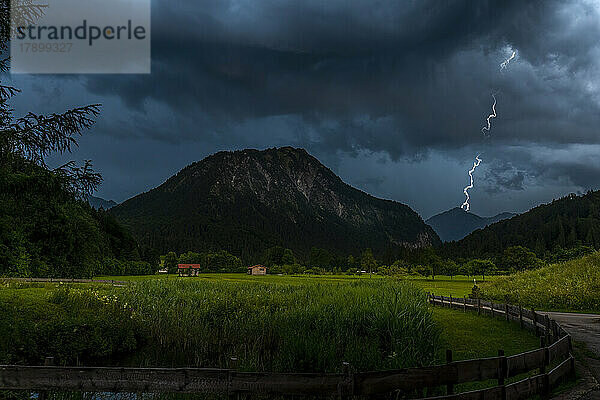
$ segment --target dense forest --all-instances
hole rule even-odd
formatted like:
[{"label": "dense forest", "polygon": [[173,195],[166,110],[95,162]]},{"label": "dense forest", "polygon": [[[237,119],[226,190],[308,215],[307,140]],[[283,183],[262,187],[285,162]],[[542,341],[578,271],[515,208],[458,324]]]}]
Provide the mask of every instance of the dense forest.
[{"label": "dense forest", "polygon": [[[135,241],[112,217],[102,210],[94,210],[83,200],[77,199],[62,175],[20,158],[14,157],[10,163],[3,162],[0,167],[0,185],[3,189],[0,195],[0,275],[13,276],[58,277],[88,277],[101,273],[105,263],[103,259],[139,260],[142,254]],[[154,272],[148,267],[146,272]]]}]

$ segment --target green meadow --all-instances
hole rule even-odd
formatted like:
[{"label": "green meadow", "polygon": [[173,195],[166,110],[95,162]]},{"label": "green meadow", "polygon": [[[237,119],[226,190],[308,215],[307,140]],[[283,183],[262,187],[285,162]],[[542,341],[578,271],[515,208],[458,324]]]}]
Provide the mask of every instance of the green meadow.
[{"label": "green meadow", "polygon": [[443,363],[446,349],[452,349],[456,360],[496,355],[498,348],[512,354],[535,348],[538,340],[515,325],[469,313],[433,307],[426,303],[426,291],[458,297],[469,292],[473,280],[465,277],[402,280],[376,276],[252,276],[241,274],[207,274],[192,278],[161,275],[143,277],[109,277],[130,282],[117,288],[106,284],[67,284],[5,283],[0,286],[0,318],[8,323],[0,325],[0,363],[40,364],[46,356],[53,356],[59,364],[151,366],[184,366],[227,367],[231,357],[237,357],[239,369],[253,371],[339,371],[344,360],[357,370],[387,369]]},{"label": "green meadow", "polygon": [[156,275],[128,276],[100,276],[93,279],[100,280],[115,280],[135,282],[150,280],[179,280],[183,279],[193,281],[248,282],[283,284],[297,285],[304,283],[369,282],[381,280],[392,280],[409,282],[422,290],[440,295],[460,297],[467,296],[471,293],[473,286],[496,280],[497,276],[486,276],[484,281],[480,276],[472,277],[460,275],[452,277],[443,275],[436,276],[434,279],[417,276],[399,277],[388,277],[375,274],[351,275],[311,275],[307,274],[293,275],[276,275],[254,276],[245,274],[227,273],[204,273],[199,276],[182,278],[175,275],[160,274]]}]

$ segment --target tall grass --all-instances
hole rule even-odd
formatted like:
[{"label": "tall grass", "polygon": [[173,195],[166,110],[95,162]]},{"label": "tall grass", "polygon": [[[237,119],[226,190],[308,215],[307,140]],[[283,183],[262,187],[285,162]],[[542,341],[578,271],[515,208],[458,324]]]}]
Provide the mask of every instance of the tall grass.
[{"label": "tall grass", "polygon": [[383,280],[364,282],[288,284],[265,284],[253,282],[223,282],[188,280],[156,280],[140,282],[101,296],[86,290],[54,295],[55,301],[72,302],[87,307],[104,300],[108,306],[127,309],[145,330],[146,344],[129,362],[136,365],[165,365],[213,367],[227,367],[230,357],[237,357],[239,369],[257,371],[339,371],[344,360],[358,370],[397,368],[430,364],[434,361],[441,334],[427,308],[423,292],[409,284]]},{"label": "tall grass", "polygon": [[600,251],[578,259],[562,263],[555,264],[535,270],[518,273],[507,277],[501,277],[493,282],[482,285],[481,288],[483,297],[545,310],[600,311]]},{"label": "tall grass", "polygon": [[[82,295],[77,292],[70,293],[70,289],[50,284],[0,283],[0,364],[42,364],[46,356],[53,356],[57,364],[75,365],[82,363],[106,362],[112,357],[119,357],[132,351],[139,347],[141,339],[141,326],[137,324],[130,311],[118,307],[114,301],[94,297],[91,290]],[[81,302],[83,298],[96,301]],[[113,302],[109,307],[107,301]],[[68,300],[77,297],[76,301]],[[47,291],[52,291],[50,296]]]}]

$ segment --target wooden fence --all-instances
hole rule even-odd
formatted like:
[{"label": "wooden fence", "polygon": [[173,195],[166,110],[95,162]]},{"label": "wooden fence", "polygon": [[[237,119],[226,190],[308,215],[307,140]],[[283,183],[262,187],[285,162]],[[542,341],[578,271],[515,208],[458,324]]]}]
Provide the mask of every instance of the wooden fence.
[{"label": "wooden fence", "polygon": [[[429,295],[429,303],[436,305],[479,312],[517,321],[525,328],[533,330],[541,336],[542,348],[507,357],[500,349],[497,357],[452,362],[452,353],[448,351],[446,364],[418,368],[352,373],[345,363],[343,373],[273,373],[239,372],[234,369],[178,368],[137,368],[26,366],[8,365],[0,366],[0,389],[55,390],[98,392],[159,392],[198,393],[232,395],[239,394],[321,396],[348,398],[353,396],[376,397],[391,394],[421,397],[424,388],[445,387],[446,395],[427,399],[502,400],[526,399],[536,394],[546,395],[558,382],[574,373],[574,360],[571,354],[571,338],[561,327],[552,320],[534,311],[508,305],[500,305],[478,300],[452,298]],[[454,395],[454,386],[458,384],[496,379],[497,385],[493,387]],[[506,384],[506,380],[525,373],[536,374],[518,382]]]},{"label": "wooden fence", "polygon": [[[466,311],[471,311],[519,323],[520,326],[540,337],[540,348],[538,349],[503,358],[502,364],[502,379],[498,378],[498,386],[493,388],[464,393],[458,395],[437,397],[441,399],[524,399],[538,394],[544,396],[561,381],[575,376],[575,362],[572,352],[571,336],[566,332],[562,326],[545,314],[539,313],[532,309],[527,309],[503,303],[496,303],[479,299],[445,297],[428,294],[428,300],[430,304]],[[508,378],[538,370],[538,374],[510,384],[504,384],[504,378]],[[555,367],[549,371],[551,365]]]}]

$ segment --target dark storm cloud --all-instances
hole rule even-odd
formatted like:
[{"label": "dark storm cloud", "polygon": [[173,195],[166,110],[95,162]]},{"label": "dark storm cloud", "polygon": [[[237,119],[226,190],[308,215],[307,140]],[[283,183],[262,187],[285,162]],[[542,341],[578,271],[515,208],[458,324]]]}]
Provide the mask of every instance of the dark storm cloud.
[{"label": "dark storm cloud", "polygon": [[[335,153],[359,159],[359,154],[388,154],[389,160],[423,162],[435,151],[463,164],[481,152],[485,162],[478,181],[486,193],[526,192],[532,185],[598,187],[600,163],[594,161],[600,123],[600,7],[591,1],[470,1],[457,1],[287,0],[211,0],[180,2],[160,0],[153,3],[152,38],[152,75],[108,76],[82,76],[87,91],[107,99],[116,98],[126,107],[103,122],[102,131],[125,142],[131,138],[161,142],[178,149],[182,143],[199,142],[206,150],[290,144],[305,147],[331,166],[336,166]],[[498,95],[498,118],[493,120],[490,138],[485,139],[480,131],[492,105],[491,93]],[[366,176],[355,183],[385,188],[389,181]],[[499,64],[515,48],[519,54],[504,72],[499,70]]]},{"label": "dark storm cloud", "polygon": [[[588,80],[595,78],[590,70],[599,60],[595,50],[600,29],[593,16],[586,16],[588,5],[545,1],[453,1],[387,2],[355,1],[306,2],[288,1],[219,1],[182,5],[175,2],[156,2],[153,14],[153,72],[152,76],[96,77],[87,80],[87,89],[102,95],[118,95],[132,108],[143,110],[148,101],[163,103],[173,112],[184,117],[201,116],[200,129],[176,133],[187,138],[213,131],[228,132],[245,120],[286,115],[305,130],[313,130],[321,147],[333,150],[367,149],[388,151],[394,158],[432,148],[457,148],[480,140],[478,133],[491,104],[491,91],[498,92],[500,119],[495,121],[492,134],[504,142],[516,139],[523,142],[595,142],[595,127],[600,121],[597,102],[590,101]],[[498,63],[510,52],[502,47],[509,44],[519,50],[519,57],[504,74],[499,72]],[[173,140],[173,133],[164,129],[148,129],[148,134]],[[580,20],[575,26],[566,26],[576,17]]]},{"label": "dark storm cloud", "polygon": [[520,191],[525,190],[525,184],[526,171],[518,170],[509,164],[510,165],[504,165],[504,168],[497,168],[497,165],[494,165],[494,168],[488,170],[484,180],[485,183],[484,188],[486,192],[493,194],[508,190],[516,190]]}]

